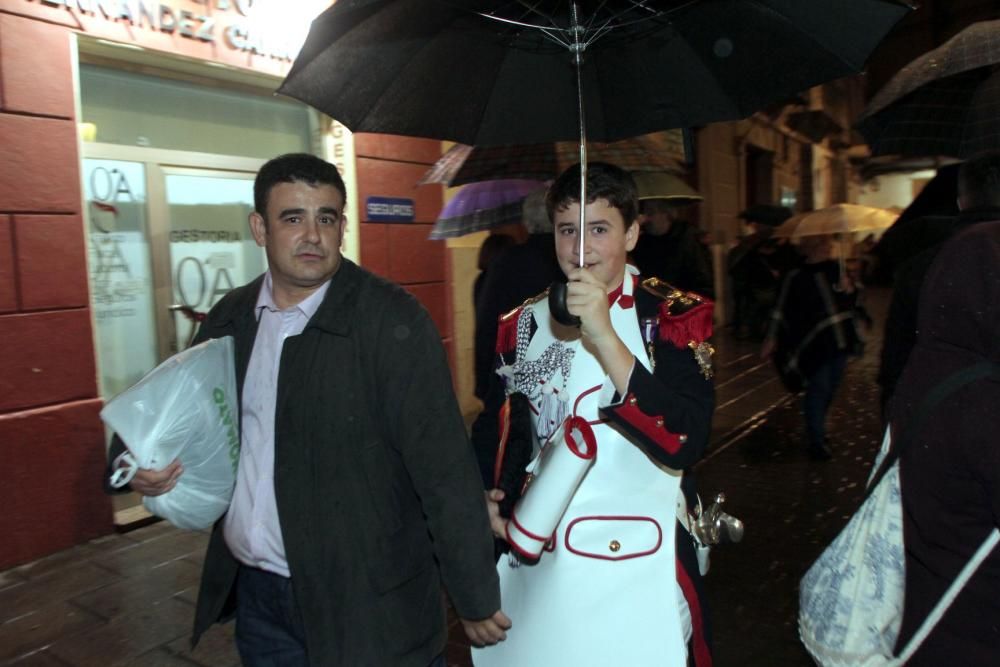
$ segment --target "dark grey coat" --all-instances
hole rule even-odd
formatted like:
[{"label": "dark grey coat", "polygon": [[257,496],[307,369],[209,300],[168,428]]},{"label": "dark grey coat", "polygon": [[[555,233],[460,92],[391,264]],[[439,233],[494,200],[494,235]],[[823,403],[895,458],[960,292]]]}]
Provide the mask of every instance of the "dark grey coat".
[{"label": "dark grey coat", "polygon": [[[483,490],[457,405],[440,336],[423,307],[402,289],[375,276],[345,259],[333,279],[322,304],[301,335],[286,339],[280,361],[275,428],[275,489],[286,554],[295,592],[304,619],[311,666],[425,666],[444,649],[447,633],[441,594],[442,582],[460,616],[471,619],[487,618],[501,606]],[[241,393],[257,327],[253,311],[263,277],[226,295],[209,313],[197,341],[233,334],[236,344],[237,382]],[[204,566],[193,637],[195,642],[211,624],[231,614],[237,563],[224,543],[221,519],[213,530]]]}]

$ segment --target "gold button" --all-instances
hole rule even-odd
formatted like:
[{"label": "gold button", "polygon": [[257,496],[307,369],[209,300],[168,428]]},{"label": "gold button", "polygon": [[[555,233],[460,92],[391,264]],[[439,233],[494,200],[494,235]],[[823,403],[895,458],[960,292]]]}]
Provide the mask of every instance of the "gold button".
[{"label": "gold button", "polygon": [[655,423],[658,428],[662,428],[664,425],[664,421],[662,418],[658,418]]},{"label": "gold button", "polygon": [[630,397],[632,398],[629,398],[628,402],[630,406],[635,406],[637,403],[637,399],[634,397]]},{"label": "gold button", "polygon": [[612,540],[609,545],[609,547],[610,551],[614,552],[618,552],[620,550],[621,546],[620,542],[617,540]]},{"label": "gold button", "polygon": [[679,435],[679,442],[683,443],[687,442],[688,438],[688,436],[684,434],[680,434],[682,435]]}]

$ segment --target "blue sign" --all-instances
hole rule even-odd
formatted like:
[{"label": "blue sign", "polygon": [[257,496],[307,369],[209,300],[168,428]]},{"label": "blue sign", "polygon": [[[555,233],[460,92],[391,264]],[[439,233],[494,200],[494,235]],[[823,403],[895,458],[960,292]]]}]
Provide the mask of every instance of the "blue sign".
[{"label": "blue sign", "polygon": [[366,213],[366,220],[370,222],[413,222],[415,218],[415,205],[413,199],[371,196],[366,199],[365,209]]}]

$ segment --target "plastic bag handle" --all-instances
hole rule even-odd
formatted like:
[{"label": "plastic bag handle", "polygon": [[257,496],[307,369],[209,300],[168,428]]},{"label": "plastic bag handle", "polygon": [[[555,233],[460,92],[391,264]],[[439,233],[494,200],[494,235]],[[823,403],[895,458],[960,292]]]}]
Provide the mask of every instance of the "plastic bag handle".
[{"label": "plastic bag handle", "polygon": [[139,470],[138,464],[131,452],[126,450],[115,458],[111,465],[113,470],[109,480],[110,486],[117,489],[123,487],[129,484]]}]

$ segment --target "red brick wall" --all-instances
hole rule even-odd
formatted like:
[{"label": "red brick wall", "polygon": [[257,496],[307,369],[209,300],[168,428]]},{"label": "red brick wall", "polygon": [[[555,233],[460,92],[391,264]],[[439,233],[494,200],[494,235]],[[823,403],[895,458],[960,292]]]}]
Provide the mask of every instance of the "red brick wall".
[{"label": "red brick wall", "polygon": [[101,490],[101,473],[104,463],[104,435],[98,413],[96,370],[87,289],[86,250],[82,224],[69,31],[58,26],[0,12],[0,341],[0,513],[0,570],[112,531],[111,503]]},{"label": "red brick wall", "polygon": [[[89,301],[72,80],[72,59],[66,11],[42,5],[16,4],[20,16],[6,11],[12,4],[0,3],[0,342],[0,536],[0,571],[112,531],[111,503],[101,490],[104,448]],[[369,195],[410,198],[416,202],[416,223],[396,224],[361,222],[361,264],[405,287],[427,307],[444,340],[454,373],[453,328],[445,243],[426,239],[443,201],[441,186],[414,186],[422,174],[441,154],[438,141],[358,134],[356,141],[360,210]]]}]

